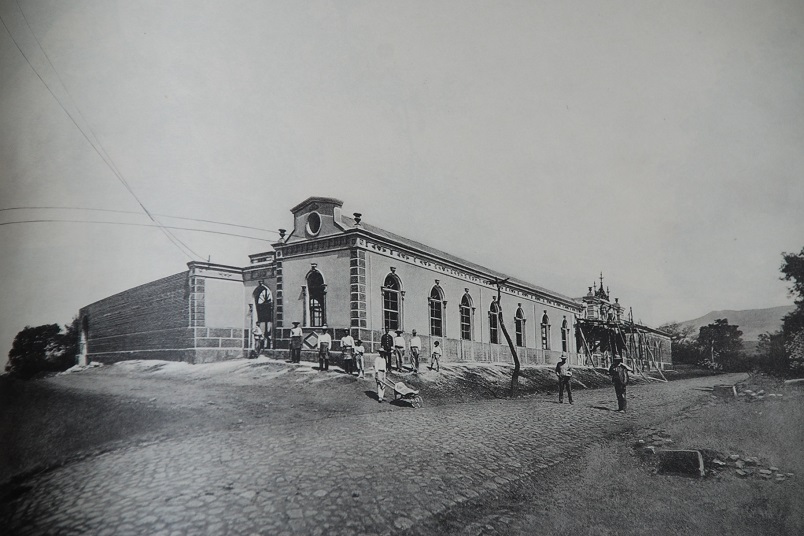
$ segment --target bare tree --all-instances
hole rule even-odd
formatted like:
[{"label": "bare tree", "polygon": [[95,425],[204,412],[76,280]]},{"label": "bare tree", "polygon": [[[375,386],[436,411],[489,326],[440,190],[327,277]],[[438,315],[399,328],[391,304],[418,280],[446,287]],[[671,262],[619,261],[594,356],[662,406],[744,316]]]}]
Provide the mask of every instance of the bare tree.
[{"label": "bare tree", "polygon": [[495,285],[497,289],[498,317],[498,323],[506,339],[514,361],[514,368],[511,382],[510,395],[512,398],[518,396],[518,380],[520,372],[520,363],[515,346],[505,326],[503,319],[501,300],[501,286],[509,281],[509,277],[503,280],[496,278],[492,280],[488,282]]}]

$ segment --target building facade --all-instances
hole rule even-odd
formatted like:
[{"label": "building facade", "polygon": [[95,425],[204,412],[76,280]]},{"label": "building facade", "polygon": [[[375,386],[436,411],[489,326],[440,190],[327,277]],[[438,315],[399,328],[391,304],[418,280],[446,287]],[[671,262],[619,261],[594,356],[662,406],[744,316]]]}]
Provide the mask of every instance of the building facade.
[{"label": "building facade", "polygon": [[[331,329],[335,342],[347,331],[364,342],[368,352],[377,352],[384,327],[403,330],[408,338],[414,328],[423,341],[422,355],[428,356],[435,340],[441,343],[445,361],[513,362],[496,313],[502,308],[504,321],[523,364],[554,364],[564,351],[576,365],[585,363],[576,338],[576,319],[585,313],[584,303],[524,281],[508,278],[497,272],[363,222],[360,214],[343,215],[341,200],[313,196],[292,208],[293,230],[280,230],[280,240],[272,245],[271,251],[251,255],[248,267],[237,267],[201,262],[189,262],[187,271],[107,298],[82,309],[82,356],[90,360],[109,361],[149,358],[181,360],[196,363],[241,357],[252,350],[254,325],[267,335],[269,350],[287,350],[293,321],[301,323],[304,348],[312,350],[323,327]],[[495,280],[503,280],[498,301]]]}]

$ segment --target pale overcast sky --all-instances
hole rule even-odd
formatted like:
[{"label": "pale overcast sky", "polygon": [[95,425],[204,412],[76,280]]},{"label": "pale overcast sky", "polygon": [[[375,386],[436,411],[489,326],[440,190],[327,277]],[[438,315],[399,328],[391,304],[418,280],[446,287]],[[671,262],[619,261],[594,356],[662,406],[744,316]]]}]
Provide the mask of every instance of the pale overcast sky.
[{"label": "pale overcast sky", "polygon": [[[606,285],[647,324],[695,318],[715,309],[763,308],[792,303],[779,276],[782,251],[800,251],[804,242],[804,2],[723,0],[567,2],[563,1],[244,1],[0,0],[0,16],[40,76],[29,65],[4,27],[0,34],[0,208],[56,206],[143,211],[46,88],[45,82],[92,140],[98,140],[130,187],[151,213],[212,220],[275,230],[291,226],[290,208],[310,195],[339,197],[346,213],[361,212],[367,222],[570,296],[581,296],[602,270]],[[4,359],[15,334],[26,325],[68,322],[81,306],[141,283],[183,271],[189,258],[157,229],[85,223],[0,224],[0,360]],[[200,256],[225,264],[246,265],[248,254],[268,250],[276,234],[161,217],[162,223],[240,233],[267,241],[181,231],[174,233]],[[39,209],[0,211],[0,223],[43,218],[151,223],[145,215]]]}]

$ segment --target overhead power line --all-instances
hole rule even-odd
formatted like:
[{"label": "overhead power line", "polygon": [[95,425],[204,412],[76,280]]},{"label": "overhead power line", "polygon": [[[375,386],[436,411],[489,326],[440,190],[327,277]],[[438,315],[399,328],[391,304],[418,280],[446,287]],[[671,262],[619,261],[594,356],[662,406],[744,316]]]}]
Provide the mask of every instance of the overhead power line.
[{"label": "overhead power line", "polygon": [[36,219],[34,220],[22,220],[0,223],[0,226],[35,223],[72,223],[95,224],[118,225],[138,227],[157,228],[166,228],[176,230],[180,230],[198,232],[236,237],[268,242],[273,242],[273,240],[220,231],[192,228],[141,223],[119,222],[108,221],[86,220],[56,219]]},{"label": "overhead power line", "polygon": [[[108,209],[81,207],[51,206],[24,206],[20,207],[14,207],[0,208],[0,212],[18,210],[75,210],[105,212],[142,215],[141,211],[133,211],[114,209]],[[210,220],[175,216],[164,214],[160,214],[154,213],[154,216],[166,217],[167,218],[199,222],[250,229],[269,233],[279,234],[278,231],[262,228],[238,224],[229,223]]]},{"label": "overhead power line", "polygon": [[193,255],[199,259],[203,258],[157,220],[138,197],[106,151],[102,144],[92,130],[88,122],[84,119],[57,71],[29,24],[23,10],[15,0],[17,6],[29,31],[33,36],[42,52],[56,75],[61,85],[81,119],[87,123],[87,128],[98,143],[93,142],[72,114],[55,94],[50,86],[42,77],[21,47],[1,16],[0,21],[23,57],[57,103],[107,166],[136,201],[145,213],[162,231],[169,240],[185,255],[191,258]]}]

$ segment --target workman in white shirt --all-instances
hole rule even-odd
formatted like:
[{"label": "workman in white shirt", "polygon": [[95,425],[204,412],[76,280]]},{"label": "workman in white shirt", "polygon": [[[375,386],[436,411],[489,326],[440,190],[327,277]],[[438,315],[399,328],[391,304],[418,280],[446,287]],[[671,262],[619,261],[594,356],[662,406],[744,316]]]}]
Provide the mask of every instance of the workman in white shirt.
[{"label": "workman in white shirt", "polygon": [[378,354],[374,361],[375,378],[377,385],[377,390],[378,402],[382,403],[384,399],[384,392],[387,369],[386,368],[387,364],[384,356]]},{"label": "workman in white shirt", "polygon": [[413,373],[418,374],[420,354],[421,344],[422,346],[421,340],[419,336],[417,336],[417,332],[414,328],[412,331],[412,337],[409,342],[411,362],[413,367]]},{"label": "workman in white shirt", "polygon": [[406,343],[404,337],[402,337],[403,330],[396,330],[397,335],[394,339],[394,355],[396,356],[396,360],[397,370],[401,372]]},{"label": "workman in white shirt", "polygon": [[354,357],[355,363],[358,373],[358,378],[364,378],[364,357],[365,349],[362,340],[359,339],[355,341],[354,352]]},{"label": "workman in white shirt", "polygon": [[340,341],[341,347],[341,356],[343,363],[344,371],[351,376],[353,367],[353,357],[354,339],[348,331],[345,336],[342,337]]},{"label": "workman in white shirt", "polygon": [[431,363],[428,368],[431,370],[435,369],[438,372],[440,369],[440,360],[442,356],[442,350],[439,344],[439,341],[434,341],[433,345],[434,345],[432,352],[431,359]]},{"label": "workman in white shirt", "polygon": [[329,361],[329,350],[331,346],[332,339],[327,328],[322,328],[321,332],[318,336],[319,367],[319,370],[328,371]]},{"label": "workman in white shirt", "polygon": [[260,355],[263,349],[263,332],[258,323],[253,327],[252,333],[254,341],[254,349],[257,356]]},{"label": "workman in white shirt", "polygon": [[290,331],[290,337],[291,363],[299,363],[301,357],[302,341],[303,331],[299,326],[300,322],[296,321],[292,322],[293,326]]}]

